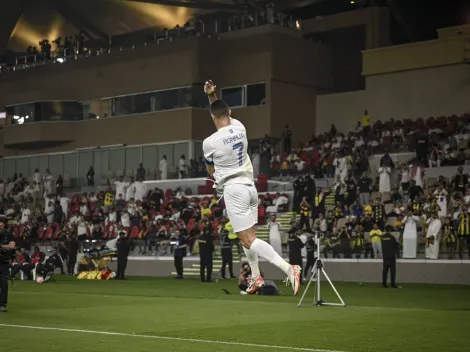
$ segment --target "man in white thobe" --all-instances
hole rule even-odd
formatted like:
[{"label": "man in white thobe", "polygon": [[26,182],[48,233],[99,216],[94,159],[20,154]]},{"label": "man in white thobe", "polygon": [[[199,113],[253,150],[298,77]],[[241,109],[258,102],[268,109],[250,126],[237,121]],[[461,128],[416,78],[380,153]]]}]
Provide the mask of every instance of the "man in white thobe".
[{"label": "man in white thobe", "polygon": [[335,178],[340,177],[341,181],[345,181],[347,177],[348,173],[347,160],[347,158],[342,155],[339,155],[334,159],[333,164],[335,167]]},{"label": "man in white thobe", "polygon": [[391,167],[387,167],[383,166],[385,167],[381,167],[378,169],[379,177],[379,191],[381,194],[386,193],[390,193],[391,191],[391,182],[390,178],[391,174]]},{"label": "man in white thobe", "polygon": [[118,199],[119,195],[120,194],[124,196],[126,193],[126,189],[129,185],[129,183],[124,181],[124,180],[123,176],[119,176],[119,180],[115,182],[116,193],[115,194],[115,199]]},{"label": "man in white thobe", "polygon": [[428,230],[426,236],[426,248],[425,253],[426,259],[438,259],[439,255],[439,245],[440,239],[441,221],[437,218],[437,214],[432,214],[428,221],[427,220],[428,226]]},{"label": "man in white thobe", "polygon": [[134,199],[136,190],[134,179],[132,176],[128,186],[126,190],[126,195],[125,200],[128,201],[131,199]]},{"label": "man in white thobe", "polygon": [[135,187],[135,197],[134,195],[135,201],[141,200],[139,201],[141,201],[146,197],[147,189],[146,184],[141,181],[143,180],[138,180],[138,181],[134,183]]},{"label": "man in white thobe", "polygon": [[417,255],[417,225],[421,219],[415,215],[410,214],[405,216],[402,222],[405,226],[403,236],[403,259],[415,259]]},{"label": "man in white thobe", "polygon": [[274,213],[271,217],[271,220],[268,225],[269,235],[269,242],[276,252],[282,257],[282,249],[280,232],[281,228],[281,224],[276,220],[276,216]]},{"label": "man in white thobe", "polygon": [[161,159],[159,164],[160,178],[162,180],[166,180],[168,177],[168,164],[166,155],[163,155],[162,159]]},{"label": "man in white thobe", "polygon": [[44,185],[45,193],[48,194],[52,194],[52,183],[53,179],[52,175],[49,170],[50,169],[46,169],[45,173],[43,176],[44,181]]}]

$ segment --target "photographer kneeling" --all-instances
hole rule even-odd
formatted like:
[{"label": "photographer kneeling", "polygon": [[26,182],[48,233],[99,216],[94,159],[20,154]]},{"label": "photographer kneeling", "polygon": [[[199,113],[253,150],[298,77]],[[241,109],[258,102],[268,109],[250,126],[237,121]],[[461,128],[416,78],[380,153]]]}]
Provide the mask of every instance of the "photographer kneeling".
[{"label": "photographer kneeling", "polygon": [[0,221],[0,312],[6,312],[6,308],[8,299],[8,282],[10,261],[15,253],[15,243],[13,237],[11,233],[5,230],[5,224]]},{"label": "photographer kneeling", "polygon": [[[238,286],[240,290],[240,294],[245,295],[247,294],[246,289],[248,288],[251,277],[251,267],[247,262],[243,262],[240,270],[240,274],[238,282]],[[276,285],[273,281],[269,280],[265,280],[265,286],[258,291],[257,294],[264,295],[278,295],[279,291]],[[264,279],[264,274],[260,269],[260,274]]]}]

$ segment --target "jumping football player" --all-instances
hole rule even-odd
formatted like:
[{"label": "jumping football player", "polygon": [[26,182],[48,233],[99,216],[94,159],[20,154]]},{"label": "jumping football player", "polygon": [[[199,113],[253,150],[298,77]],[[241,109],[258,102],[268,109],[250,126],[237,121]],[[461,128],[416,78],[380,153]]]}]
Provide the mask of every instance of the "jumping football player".
[{"label": "jumping football player", "polygon": [[301,267],[297,265],[290,265],[266,242],[256,238],[254,226],[257,222],[258,212],[258,196],[254,181],[252,164],[248,153],[248,143],[246,130],[242,123],[230,117],[231,112],[224,100],[218,100],[215,91],[216,86],[211,81],[207,81],[203,89],[208,96],[210,104],[210,113],[217,131],[203,141],[203,151],[208,172],[215,180],[215,188],[223,195],[229,219],[243,247],[252,271],[252,279],[246,291],[250,294],[254,294],[265,285],[260,273],[258,262],[258,256],[262,257],[285,272],[287,276],[286,282],[291,282],[294,295],[298,294],[300,287],[300,279]]}]

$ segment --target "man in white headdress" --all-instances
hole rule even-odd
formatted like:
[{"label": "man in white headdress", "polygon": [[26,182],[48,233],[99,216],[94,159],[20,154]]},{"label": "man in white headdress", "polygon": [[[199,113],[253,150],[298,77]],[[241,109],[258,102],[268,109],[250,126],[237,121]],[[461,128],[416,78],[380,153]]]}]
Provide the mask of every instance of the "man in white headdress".
[{"label": "man in white headdress", "polygon": [[420,220],[421,219],[417,216],[410,213],[401,221],[405,226],[403,236],[403,259],[415,259],[417,255],[417,225]]},{"label": "man in white headdress", "polygon": [[441,221],[437,218],[437,214],[433,213],[427,222],[428,226],[428,230],[426,236],[426,248],[425,253],[426,259],[438,259],[439,255],[439,245],[440,239]]}]

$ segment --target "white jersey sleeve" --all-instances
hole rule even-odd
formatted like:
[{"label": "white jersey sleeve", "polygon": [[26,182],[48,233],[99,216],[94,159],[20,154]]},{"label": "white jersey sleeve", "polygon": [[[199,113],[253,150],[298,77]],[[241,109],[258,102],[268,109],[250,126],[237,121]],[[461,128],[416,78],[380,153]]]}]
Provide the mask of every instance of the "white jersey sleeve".
[{"label": "white jersey sleeve", "polygon": [[235,119],[230,119],[231,124],[220,129],[209,137],[204,140],[203,145],[203,151],[206,164],[213,165],[215,170],[214,176],[218,186],[222,186],[232,184],[253,184],[253,168],[247,152],[248,144],[245,128],[242,123]]}]

